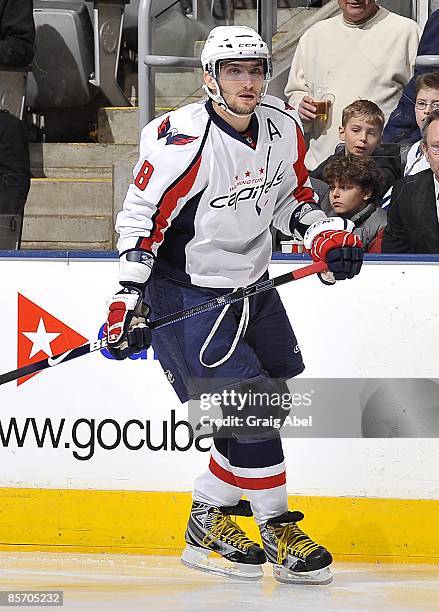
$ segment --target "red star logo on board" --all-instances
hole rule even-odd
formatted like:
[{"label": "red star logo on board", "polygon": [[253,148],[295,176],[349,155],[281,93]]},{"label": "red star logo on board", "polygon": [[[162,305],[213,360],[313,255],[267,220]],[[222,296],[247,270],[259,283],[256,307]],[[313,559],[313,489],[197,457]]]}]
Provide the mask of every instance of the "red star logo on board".
[{"label": "red star logo on board", "polygon": [[259,170],[259,172],[261,175],[264,174],[264,170],[265,171],[263,167],[262,166]]},{"label": "red star logo on board", "polygon": [[[33,302],[19,293],[18,298],[18,332],[17,369],[22,367],[80,346],[87,342],[86,338]],[[17,387],[37,374],[37,372],[21,378],[17,380]]]},{"label": "red star logo on board", "polygon": [[251,173],[248,169],[245,173],[245,175],[247,178],[251,176]]}]

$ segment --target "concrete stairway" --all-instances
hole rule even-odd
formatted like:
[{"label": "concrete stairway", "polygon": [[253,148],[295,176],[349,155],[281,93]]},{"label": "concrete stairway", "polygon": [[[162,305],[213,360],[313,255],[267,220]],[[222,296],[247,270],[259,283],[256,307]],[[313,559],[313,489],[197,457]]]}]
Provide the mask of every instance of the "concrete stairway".
[{"label": "concrete stairway", "polygon": [[130,180],[130,173],[138,157],[138,148],[136,142],[124,143],[74,144],[55,143],[31,144],[30,149],[33,178],[31,182],[31,190],[26,204],[22,240],[22,249],[110,250],[115,248],[114,224],[115,216],[120,209]]},{"label": "concrete stairway", "polygon": [[89,249],[106,250],[112,248],[111,236],[112,232],[112,178],[43,178],[33,180],[30,194],[26,207],[22,240],[22,248],[41,249]]}]

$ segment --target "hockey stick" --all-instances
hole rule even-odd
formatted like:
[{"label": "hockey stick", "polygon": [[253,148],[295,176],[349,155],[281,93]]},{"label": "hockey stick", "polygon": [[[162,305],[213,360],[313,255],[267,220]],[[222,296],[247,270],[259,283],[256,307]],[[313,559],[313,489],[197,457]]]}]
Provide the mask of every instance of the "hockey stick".
[{"label": "hockey stick", "polygon": [[[153,321],[149,322],[150,329],[154,330],[201,314],[209,311],[241,300],[245,298],[271,289],[292,281],[298,280],[314,274],[326,271],[328,266],[323,262],[316,262],[298,269],[268,280],[262,281],[248,287],[240,288],[227,294],[217,297],[193,307],[188,308]],[[103,349],[108,345],[105,337],[83,345],[52,357],[47,358],[0,375],[0,385],[57,365],[95,351]]]}]

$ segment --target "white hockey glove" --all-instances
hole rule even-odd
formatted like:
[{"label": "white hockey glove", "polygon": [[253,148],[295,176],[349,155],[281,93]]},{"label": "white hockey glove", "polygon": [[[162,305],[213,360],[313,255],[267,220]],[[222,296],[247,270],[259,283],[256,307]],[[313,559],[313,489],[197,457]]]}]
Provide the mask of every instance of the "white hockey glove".
[{"label": "white hockey glove", "polygon": [[318,275],[324,284],[333,284],[338,280],[352,278],[360,272],[363,261],[364,250],[361,240],[357,235],[352,233],[354,226],[353,222],[339,217],[332,217],[316,221],[310,226],[304,235],[304,245],[310,252],[313,261],[324,261],[328,266],[328,271]]},{"label": "white hockey glove", "polygon": [[108,301],[108,314],[105,328],[108,344],[108,349],[113,358],[118,360],[122,360],[151,346],[151,331],[147,325],[147,319],[150,309],[148,305],[143,302],[143,290],[136,286],[132,285],[126,285]]}]

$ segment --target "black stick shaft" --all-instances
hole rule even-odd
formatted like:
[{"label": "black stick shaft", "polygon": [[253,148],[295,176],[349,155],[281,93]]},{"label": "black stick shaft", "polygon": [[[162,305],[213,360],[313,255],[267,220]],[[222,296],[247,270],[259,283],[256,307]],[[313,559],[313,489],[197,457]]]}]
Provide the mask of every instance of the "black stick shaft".
[{"label": "black stick shaft", "polygon": [[271,279],[257,283],[248,287],[240,288],[230,293],[218,297],[193,307],[188,308],[179,312],[170,314],[149,323],[149,328],[156,329],[177,322],[244,299],[251,296],[310,275],[327,270],[327,265],[323,262],[317,262],[304,267],[292,272],[287,273]]},{"label": "black stick shaft", "polygon": [[81,346],[61,354],[38,361],[1,375],[0,376],[0,385],[23,377],[60,364],[65,362],[106,347],[107,343],[106,337],[101,339],[87,343]]},{"label": "black stick shaft", "polygon": [[[245,288],[241,288],[198,305],[166,316],[149,323],[150,329],[156,329],[196,316],[214,309],[219,308],[273,288],[304,277],[328,270],[325,262],[316,262],[299,269],[265,281],[260,282]],[[0,375],[0,385],[60,364],[106,347],[107,343],[106,337],[85,344],[61,354],[47,358]]]}]

